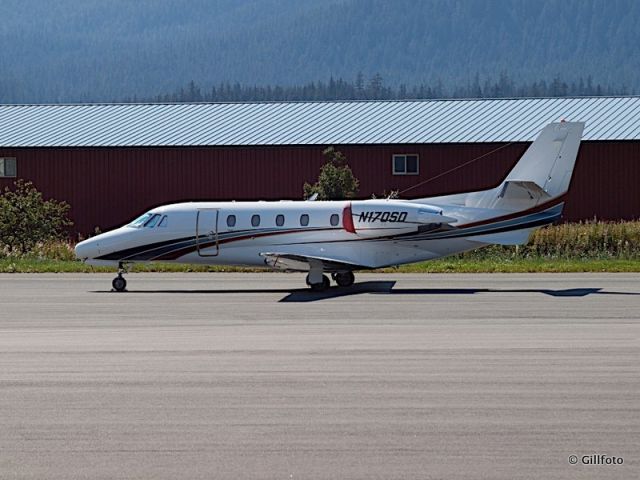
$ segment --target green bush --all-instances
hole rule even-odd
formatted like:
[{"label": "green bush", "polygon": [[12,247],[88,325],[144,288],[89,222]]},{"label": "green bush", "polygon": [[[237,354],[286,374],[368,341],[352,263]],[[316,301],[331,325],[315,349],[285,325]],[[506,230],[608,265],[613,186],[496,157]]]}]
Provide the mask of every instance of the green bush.
[{"label": "green bush", "polygon": [[304,199],[308,198],[317,193],[317,200],[340,200],[354,198],[358,191],[359,183],[346,163],[346,157],[341,152],[337,151],[331,146],[323,151],[323,154],[328,161],[322,167],[317,182],[312,185],[308,183],[304,183]]},{"label": "green bush", "polygon": [[63,239],[66,235],[66,229],[73,224],[67,216],[70,207],[67,203],[54,200],[44,200],[42,194],[29,182],[19,180],[15,182],[15,190],[6,187],[0,198],[0,244],[3,251],[11,255],[23,255],[32,252],[37,245],[44,244],[51,241]]}]

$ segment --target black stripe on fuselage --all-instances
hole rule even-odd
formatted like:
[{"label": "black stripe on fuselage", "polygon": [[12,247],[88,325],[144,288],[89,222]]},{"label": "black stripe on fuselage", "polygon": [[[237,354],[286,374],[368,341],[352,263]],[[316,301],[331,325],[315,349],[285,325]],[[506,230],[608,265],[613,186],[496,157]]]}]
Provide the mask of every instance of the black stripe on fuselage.
[{"label": "black stripe on fuselage", "polygon": [[113,252],[95,258],[98,260],[123,260],[147,251],[154,250],[169,246],[173,247],[175,244],[195,239],[195,236],[191,237],[188,237],[173,239],[161,242],[151,243]]},{"label": "black stripe on fuselage", "polygon": [[151,243],[116,251],[96,258],[98,260],[126,261],[172,260],[197,250],[209,248],[216,245],[216,241],[220,244],[224,244],[245,239],[264,236],[326,230],[340,230],[341,228],[312,227],[283,230],[279,228],[270,228],[221,232],[215,240],[208,236],[199,236],[196,244],[196,236],[178,238],[161,242]]}]

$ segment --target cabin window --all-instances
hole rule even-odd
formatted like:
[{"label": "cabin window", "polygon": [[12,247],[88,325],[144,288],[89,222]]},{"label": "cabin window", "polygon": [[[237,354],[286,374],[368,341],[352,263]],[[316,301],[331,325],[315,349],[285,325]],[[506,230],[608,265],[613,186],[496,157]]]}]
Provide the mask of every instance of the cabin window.
[{"label": "cabin window", "polygon": [[330,224],[333,226],[337,226],[339,223],[339,215],[337,214],[332,214],[330,218]]},{"label": "cabin window", "polygon": [[307,214],[302,214],[300,217],[300,225],[303,226],[308,226],[309,222],[309,215]]},{"label": "cabin window", "polygon": [[16,158],[12,157],[4,157],[0,159],[0,177],[16,177],[17,170],[16,165]]},{"label": "cabin window", "polygon": [[154,214],[145,224],[144,226],[148,228],[152,228],[156,226],[156,225],[160,219],[161,215],[157,214]]},{"label": "cabin window", "polygon": [[167,217],[168,216],[164,215],[161,220],[159,224],[158,225],[159,228],[162,228],[167,227],[168,222]]},{"label": "cabin window", "polygon": [[279,226],[283,226],[285,221],[285,219],[284,215],[280,214],[276,216],[276,225]]},{"label": "cabin window", "polygon": [[251,225],[255,227],[256,227],[260,225],[260,215],[253,215],[251,219]]},{"label": "cabin window", "polygon": [[236,224],[236,216],[234,215],[228,215],[226,221],[227,226],[230,227],[234,227]]},{"label": "cabin window", "polygon": [[419,175],[419,159],[417,154],[402,154],[400,155],[393,155],[392,169],[394,175]]}]

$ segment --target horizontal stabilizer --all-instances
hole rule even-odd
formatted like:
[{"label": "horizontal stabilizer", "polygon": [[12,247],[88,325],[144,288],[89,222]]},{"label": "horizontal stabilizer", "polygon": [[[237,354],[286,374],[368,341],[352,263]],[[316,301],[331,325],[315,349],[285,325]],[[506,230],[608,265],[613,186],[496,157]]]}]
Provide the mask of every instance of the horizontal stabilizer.
[{"label": "horizontal stabilizer", "polygon": [[552,197],[533,181],[519,181],[511,180],[505,182],[503,189],[499,196],[506,199],[511,200],[525,199],[526,200],[537,200],[537,203],[543,203],[539,200],[545,201]]},{"label": "horizontal stabilizer", "polygon": [[533,181],[522,181],[512,180],[504,182],[498,195],[493,204],[489,208],[500,208],[512,210],[517,209],[517,210],[530,208],[545,202],[552,197]]}]

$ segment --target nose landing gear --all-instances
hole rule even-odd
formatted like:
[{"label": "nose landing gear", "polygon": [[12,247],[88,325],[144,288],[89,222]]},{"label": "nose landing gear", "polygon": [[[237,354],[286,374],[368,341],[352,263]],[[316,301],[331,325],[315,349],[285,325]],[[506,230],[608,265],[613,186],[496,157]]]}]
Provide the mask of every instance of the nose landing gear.
[{"label": "nose landing gear", "polygon": [[114,278],[112,282],[113,291],[122,292],[126,291],[127,283],[123,275],[128,272],[127,271],[124,265],[121,262],[119,265],[118,273],[117,277]]},{"label": "nose landing gear", "polygon": [[126,290],[126,287],[127,283],[122,274],[118,274],[118,276],[117,277],[113,279],[112,284],[113,289],[118,292],[122,292]]}]

